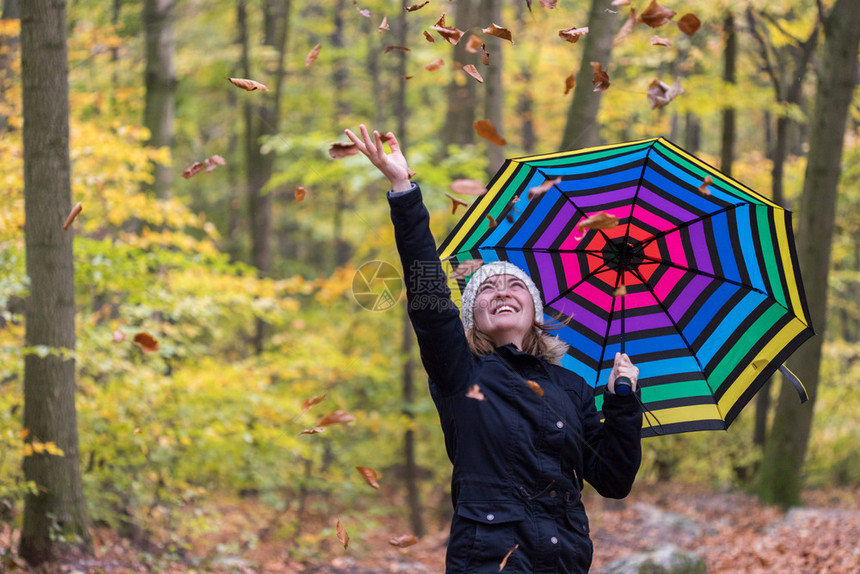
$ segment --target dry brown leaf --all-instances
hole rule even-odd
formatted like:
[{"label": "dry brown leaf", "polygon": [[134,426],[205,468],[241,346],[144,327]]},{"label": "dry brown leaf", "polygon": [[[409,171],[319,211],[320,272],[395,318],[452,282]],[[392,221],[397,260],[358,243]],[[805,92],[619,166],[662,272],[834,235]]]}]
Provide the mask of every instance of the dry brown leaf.
[{"label": "dry brown leaf", "polygon": [[480,52],[482,63],[486,66],[490,66],[490,58],[489,53],[486,49],[486,46],[483,42],[480,47]]},{"label": "dry brown leaf", "polygon": [[616,34],[613,41],[614,45],[617,45],[631,33],[637,21],[637,13],[635,8],[631,8],[630,13],[626,21]]},{"label": "dry brown leaf", "polygon": [[670,86],[657,79],[653,80],[649,86],[647,92],[647,97],[652,109],[658,109],[666,106],[679,95],[684,92],[679,77],[676,83]]},{"label": "dry brown leaf", "polygon": [[378,32],[382,33],[384,31],[390,30],[390,27],[388,23],[387,16],[384,16],[382,21],[378,28]]},{"label": "dry brown leaf", "polygon": [[477,52],[479,48],[483,43],[482,39],[478,36],[474,34],[471,34],[468,39],[465,48],[466,51],[473,54]]},{"label": "dry brown leaf", "polygon": [[206,168],[206,173],[210,173],[219,165],[226,165],[225,159],[221,156],[217,154],[207,157],[204,161]]},{"label": "dry brown leaf", "polygon": [[488,229],[493,229],[497,227],[498,223],[495,218],[491,215],[487,214],[486,219],[488,220],[489,224]]},{"label": "dry brown leaf", "polygon": [[578,42],[580,38],[589,32],[589,27],[581,27],[579,28],[573,27],[565,29],[559,31],[559,36],[568,42],[573,43]]},{"label": "dry brown leaf", "polygon": [[82,211],[82,203],[78,202],[73,206],[64,222],[63,226],[63,230],[68,230],[68,229],[76,218]]},{"label": "dry brown leaf", "polygon": [[488,141],[497,145],[502,146],[506,145],[506,140],[498,134],[497,130],[489,120],[478,120],[473,123],[474,128],[479,136]]},{"label": "dry brown leaf", "polygon": [[327,395],[323,394],[322,396],[314,396],[310,399],[306,399],[303,403],[303,409],[302,407],[303,412],[318,404],[325,399]]},{"label": "dry brown leaf", "polygon": [[671,47],[672,45],[671,41],[665,38],[661,37],[657,35],[653,35],[649,44],[658,46]]},{"label": "dry brown leaf", "polygon": [[631,1],[632,0],[614,0],[610,3],[612,7],[617,7],[626,6],[630,5]]},{"label": "dry brown leaf", "polygon": [[354,0],[353,1],[354,6],[355,5],[356,9],[363,17],[367,18],[371,18],[371,13],[369,9],[362,9],[358,6],[356,1]]},{"label": "dry brown leaf", "polygon": [[121,342],[126,340],[126,334],[122,331],[118,330],[114,330],[112,333],[112,341],[116,343]]},{"label": "dry brown leaf", "polygon": [[472,273],[483,265],[483,260],[479,259],[471,259],[460,262],[452,271],[449,278],[451,280],[459,280],[464,278]]},{"label": "dry brown leaf", "polygon": [[344,549],[348,549],[349,537],[347,532],[340,519],[338,519],[336,525],[336,532],[338,540],[343,543]]},{"label": "dry brown leaf", "polygon": [[426,0],[426,1],[420,4],[413,5],[406,7],[406,11],[410,12],[418,10],[429,4],[429,0]]},{"label": "dry brown leaf", "polygon": [[513,44],[512,36],[510,31],[507,28],[501,27],[494,23],[488,27],[481,30],[486,34],[510,41]]},{"label": "dry brown leaf", "polygon": [[355,467],[363,477],[369,486],[373,488],[378,490],[380,486],[377,480],[378,477],[376,471],[370,467],[357,466]]},{"label": "dry brown leaf", "polygon": [[484,82],[483,78],[475,66],[471,64],[468,64],[463,66],[464,71],[475,79],[480,83]]},{"label": "dry brown leaf", "polygon": [[414,535],[410,534],[406,534],[391,539],[387,542],[391,545],[400,548],[405,548],[414,545],[418,543],[418,539]]},{"label": "dry brown leaf", "polygon": [[430,29],[435,31],[452,45],[457,45],[462,37],[464,32],[454,27],[447,26],[445,23],[445,13],[443,12],[435,25],[430,27]]},{"label": "dry brown leaf", "polygon": [[312,48],[306,57],[305,64],[305,68],[309,68],[317,59],[321,50],[321,44],[318,44]]},{"label": "dry brown leaf", "polygon": [[459,206],[468,207],[468,203],[453,196],[446,192],[445,191],[445,195],[452,201],[452,209],[451,213],[455,215],[457,210]]},{"label": "dry brown leaf", "polygon": [[713,180],[711,176],[707,175],[704,179],[702,184],[698,188],[700,192],[704,195],[711,195],[710,191],[707,187],[713,184]]},{"label": "dry brown leaf", "polygon": [[542,7],[549,9],[555,9],[557,6],[558,0],[540,0],[540,3]]},{"label": "dry brown leaf", "polygon": [[471,386],[466,394],[466,397],[480,401],[484,401],[487,399],[481,391],[479,385],[475,384]]},{"label": "dry brown leaf", "polygon": [[617,227],[619,223],[619,218],[611,214],[604,212],[599,212],[577,223],[577,230],[581,233],[583,229],[602,230],[611,229]]},{"label": "dry brown leaf", "polygon": [[536,382],[532,380],[527,380],[526,382],[529,387],[539,396],[542,397],[544,396],[544,392],[540,385]]},{"label": "dry brown leaf", "polygon": [[294,196],[296,201],[302,201],[306,196],[306,189],[302,186],[297,186],[294,192]]},{"label": "dry brown leaf", "polygon": [[439,58],[425,65],[424,68],[429,71],[435,71],[441,68],[445,65],[443,58]]},{"label": "dry brown leaf", "polygon": [[182,172],[182,178],[189,179],[206,168],[206,164],[199,161],[195,161]]},{"label": "dry brown leaf", "polygon": [[627,295],[627,290],[625,285],[624,284],[620,284],[614,291],[613,296],[616,297],[623,297]]},{"label": "dry brown leaf", "polygon": [[253,80],[240,78],[228,78],[229,81],[236,86],[246,90],[247,91],[252,91],[256,90],[265,91],[269,91],[268,87],[261,83]]},{"label": "dry brown leaf", "polygon": [[415,76],[403,76],[404,80],[410,80]]},{"label": "dry brown leaf", "polygon": [[686,13],[678,22],[678,27],[684,34],[691,36],[695,34],[701,26],[701,22],[698,17],[691,13]]},{"label": "dry brown leaf", "polygon": [[141,332],[134,335],[133,342],[140,346],[141,350],[145,352],[154,352],[158,351],[159,347],[158,341],[151,335],[145,332]]},{"label": "dry brown leaf", "polygon": [[499,566],[499,572],[500,572],[504,569],[506,565],[508,560],[512,554],[512,553],[518,549],[519,545],[520,544],[516,544],[505,556],[501,562]]},{"label": "dry brown leaf", "polygon": [[672,10],[665,7],[657,3],[656,0],[652,0],[648,7],[640,14],[639,21],[653,28],[656,28],[664,25],[672,19],[676,13]]},{"label": "dry brown leaf", "polygon": [[305,429],[299,434],[315,434],[322,433],[326,432],[326,429],[322,428],[313,428],[309,429]]},{"label": "dry brown leaf", "polygon": [[401,46],[387,46],[384,51],[384,53],[387,53],[393,51],[393,50],[406,51],[406,52],[411,51],[410,48]]},{"label": "dry brown leaf", "polygon": [[546,179],[538,186],[530,188],[528,192],[527,199],[530,200],[542,195],[562,181],[562,177],[558,177],[553,179]]},{"label": "dry brown leaf", "polygon": [[462,178],[452,181],[449,185],[449,187],[454,193],[466,195],[480,196],[486,194],[487,190],[483,183],[475,179],[469,178]]},{"label": "dry brown leaf", "polygon": [[359,150],[355,144],[351,142],[330,142],[328,153],[332,159],[340,159],[358,154]]},{"label": "dry brown leaf", "polygon": [[435,43],[435,39],[430,33],[425,30],[423,33],[426,40],[431,43]]},{"label": "dry brown leaf", "polygon": [[331,413],[322,417],[314,426],[319,427],[327,426],[333,424],[348,423],[356,420],[354,416],[342,410],[338,409]]},{"label": "dry brown leaf", "polygon": [[593,69],[593,92],[601,92],[606,90],[610,85],[610,81],[608,73],[599,62],[590,62]]},{"label": "dry brown leaf", "polygon": [[564,95],[567,95],[570,91],[574,89],[576,85],[576,79],[574,74],[570,74],[565,80],[565,90]]}]

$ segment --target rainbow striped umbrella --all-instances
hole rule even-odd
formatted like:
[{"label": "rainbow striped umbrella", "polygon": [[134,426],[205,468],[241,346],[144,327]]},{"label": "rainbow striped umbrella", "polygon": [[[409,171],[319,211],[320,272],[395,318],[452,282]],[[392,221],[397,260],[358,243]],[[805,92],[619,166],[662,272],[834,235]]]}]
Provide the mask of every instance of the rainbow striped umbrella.
[{"label": "rainbow striped umbrella", "polygon": [[[476,200],[439,248],[440,257],[456,268],[471,260],[508,260],[528,272],[544,296],[546,320],[559,326],[557,333],[571,346],[561,365],[581,375],[594,387],[598,411],[602,406],[602,391],[617,350],[625,350],[640,370],[641,398],[652,415],[645,417],[643,435],[725,429],[788,356],[813,334],[801,281],[791,227],[790,212],[660,137],[641,141],[507,160],[491,181],[487,192]],[[468,277],[448,282],[457,302]],[[805,392],[796,377],[794,381],[803,401]]]}]

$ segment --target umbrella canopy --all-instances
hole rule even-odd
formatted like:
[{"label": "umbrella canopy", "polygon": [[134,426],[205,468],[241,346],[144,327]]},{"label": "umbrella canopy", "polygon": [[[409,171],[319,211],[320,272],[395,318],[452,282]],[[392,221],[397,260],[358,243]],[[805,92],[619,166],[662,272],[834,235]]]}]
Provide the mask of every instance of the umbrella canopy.
[{"label": "umbrella canopy", "polygon": [[[439,248],[440,257],[456,268],[472,260],[508,260],[529,273],[545,298],[545,322],[558,325],[557,334],[571,346],[561,365],[579,374],[594,388],[598,410],[602,408],[602,392],[616,352],[623,349],[640,369],[641,400],[659,422],[645,416],[643,435],[726,428],[787,357],[812,334],[794,246],[789,212],[664,139],[655,139],[507,160],[489,184],[487,192],[474,203]],[[456,302],[469,277],[449,281]]]}]

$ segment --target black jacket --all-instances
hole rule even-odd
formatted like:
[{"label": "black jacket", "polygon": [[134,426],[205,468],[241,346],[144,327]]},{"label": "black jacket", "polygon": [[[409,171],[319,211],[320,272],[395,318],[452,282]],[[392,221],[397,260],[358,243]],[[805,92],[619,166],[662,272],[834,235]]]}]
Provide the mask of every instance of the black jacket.
[{"label": "black jacket", "polygon": [[[397,245],[405,275],[410,318],[418,339],[422,362],[428,374],[430,391],[441,420],[448,455],[453,464],[452,498],[455,511],[446,561],[448,573],[498,572],[501,559],[517,544],[504,569],[507,574],[523,572],[587,572],[592,554],[588,523],[579,494],[586,479],[603,497],[622,498],[629,493],[641,460],[641,413],[635,398],[605,393],[603,411],[607,422],[601,423],[595,407],[593,390],[580,376],[507,345],[484,357],[471,353],[457,307],[452,304],[419,188],[407,193],[389,198]],[[468,390],[477,383],[486,400],[466,397]],[[537,382],[545,394],[542,398],[526,384],[526,379]]]}]

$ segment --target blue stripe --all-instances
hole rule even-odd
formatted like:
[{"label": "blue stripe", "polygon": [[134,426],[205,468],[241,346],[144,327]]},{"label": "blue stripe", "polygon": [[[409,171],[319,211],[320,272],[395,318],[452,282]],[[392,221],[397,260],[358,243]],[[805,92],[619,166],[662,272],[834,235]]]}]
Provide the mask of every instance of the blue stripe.
[{"label": "blue stripe", "polygon": [[[653,189],[660,190],[673,196],[684,203],[700,211],[707,213],[712,213],[721,209],[722,206],[710,201],[698,191],[698,184],[692,190],[679,185],[676,181],[669,179],[652,169],[646,169],[644,177],[647,186]],[[669,171],[677,171],[668,166]]]},{"label": "blue stripe", "polygon": [[696,340],[714,317],[716,313],[720,312],[722,308],[729,299],[739,288],[731,284],[723,283],[718,288],[707,300],[700,309],[683,329],[684,337],[690,342]]},{"label": "blue stripe", "polygon": [[[524,162],[528,165],[533,165],[548,175],[560,175],[590,173],[603,170],[610,169],[630,163],[643,160],[648,153],[650,146],[634,152],[624,153],[615,157],[596,161],[580,158],[573,156],[570,159],[574,161],[578,159],[583,163],[564,165],[557,167],[544,166],[541,161],[529,162]],[[558,161],[556,158],[548,161]]]},{"label": "blue stripe", "polygon": [[738,282],[742,280],[738,269],[732,244],[729,239],[730,235],[727,212],[713,215],[710,220],[713,226],[714,244],[717,248],[719,258],[723,277]]},{"label": "blue stripe", "polygon": [[733,338],[739,326],[766,298],[760,294],[751,291],[733,308],[726,313],[725,309],[718,310],[723,317],[720,323],[698,351],[697,355],[702,365],[707,366],[725,342]]},{"label": "blue stripe", "polygon": [[738,227],[738,232],[746,270],[749,275],[751,286],[764,292],[768,290],[762,276],[756,253],[757,242],[753,234],[751,223],[752,210],[750,206],[744,206],[735,209],[735,217]]},{"label": "blue stripe", "polygon": [[[695,204],[694,199],[701,200],[705,198],[698,190],[699,186],[703,183],[706,172],[702,175],[692,175],[677,165],[682,163],[691,169],[696,168],[683,158],[678,158],[678,164],[673,163],[657,153],[649,156],[649,161],[661,167],[690,186],[685,192],[683,199],[691,204]],[[739,198],[742,201],[750,201],[749,195],[736,189],[737,195],[726,193],[717,186],[724,183],[718,179],[714,179],[714,183],[708,186],[711,198],[730,203],[738,203]],[[651,182],[653,176],[649,173],[645,178]],[[673,187],[678,188],[678,183],[669,183]],[[705,212],[713,210],[705,208]],[[676,196],[681,197],[679,194],[675,193]]]},{"label": "blue stripe", "polygon": [[576,358],[566,354],[562,357],[561,366],[583,377],[587,384],[593,388],[596,386],[597,374],[593,368],[587,366]]}]

